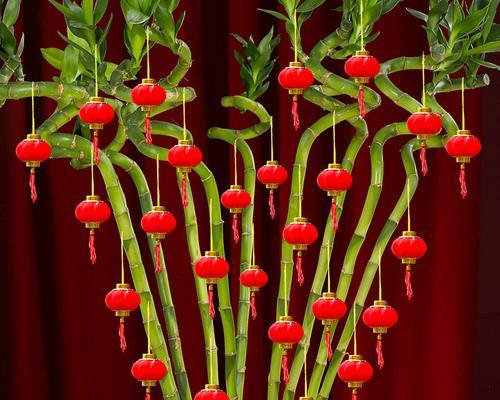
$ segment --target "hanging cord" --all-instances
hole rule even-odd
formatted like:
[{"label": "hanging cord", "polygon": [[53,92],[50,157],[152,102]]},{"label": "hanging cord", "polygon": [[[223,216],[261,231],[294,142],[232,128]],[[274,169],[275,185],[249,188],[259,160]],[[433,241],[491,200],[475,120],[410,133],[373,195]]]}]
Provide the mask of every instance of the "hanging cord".
[{"label": "hanging cord", "polygon": [[271,115],[270,120],[270,145],[271,157],[271,161],[274,161],[274,147],[273,130],[273,118]]},{"label": "hanging cord", "polygon": [[354,303],[353,306],[353,326],[354,344],[354,355],[357,355],[357,340],[356,321],[356,303]]},{"label": "hanging cord", "polygon": [[365,50],[364,43],[364,7],[363,0],[360,0],[360,16],[361,34],[361,51],[363,51]]},{"label": "hanging cord", "polygon": [[234,149],[234,184],[235,186],[238,185],[238,178],[237,159],[237,142],[238,138],[236,137],[234,141],[233,147]]},{"label": "hanging cord", "polygon": [[283,268],[284,286],[284,315],[285,317],[288,316],[288,298],[287,291],[288,293],[287,286],[287,269],[286,264],[283,264]]},{"label": "hanging cord", "polygon": [[147,347],[147,353],[150,354],[151,354],[151,350],[150,331],[150,322],[151,324],[150,317],[150,303],[148,300],[147,305]]},{"label": "hanging cord", "polygon": [[35,135],[36,133],[35,114],[35,83],[33,80],[32,84],[31,103],[31,110],[32,134]]},{"label": "hanging cord", "polygon": [[97,60],[98,54],[98,48],[97,43],[94,47],[94,63],[95,81],[95,97],[98,97],[99,90],[98,85],[98,58]]},{"label": "hanging cord", "polygon": [[410,189],[409,182],[408,180],[407,189],[407,219],[408,231],[411,231],[411,225],[410,206]]},{"label": "hanging cord", "polygon": [[462,105],[461,109],[462,113],[462,130],[465,130],[465,86],[464,77],[462,77],[461,84],[461,99]]},{"label": "hanging cord", "polygon": [[210,384],[214,384],[214,378],[213,353],[215,349],[216,345],[215,338],[215,334],[213,329],[212,328],[211,335],[211,356],[209,364],[209,382]]},{"label": "hanging cord", "polygon": [[147,78],[149,81],[150,77],[150,30],[149,26],[147,26],[146,31],[146,51],[147,71]]},{"label": "hanging cord", "polygon": [[[330,293],[331,293],[331,281],[330,262],[328,262],[327,273],[327,292]],[[328,251],[327,257],[330,257],[330,243],[328,240],[327,245],[327,253]]]},{"label": "hanging cord", "polygon": [[307,343],[304,343],[303,347],[304,357],[304,396],[306,396],[307,398],[308,392],[308,388],[307,369],[307,357],[308,347]]},{"label": "hanging cord", "polygon": [[124,234],[120,233],[120,243],[121,261],[121,283],[124,284],[125,284],[125,279],[124,260],[124,248],[123,235]]},{"label": "hanging cord", "polygon": [[186,117],[186,90],[184,86],[182,96],[182,101],[183,119],[183,140],[186,141],[187,139]]},{"label": "hanging cord", "polygon": [[425,86],[425,54],[426,53],[422,52],[422,58],[421,62],[422,68],[422,104],[424,108],[426,107],[426,103]]},{"label": "hanging cord", "polygon": [[91,196],[94,196],[95,191],[94,174],[94,151],[92,146],[91,148],[91,187]]},{"label": "hanging cord", "polygon": [[297,64],[298,60],[298,39],[297,16],[297,12],[295,8],[294,15],[294,60]]},{"label": "hanging cord", "polygon": [[335,164],[337,163],[336,148],[336,111],[334,110],[332,114],[332,122],[333,140],[333,163]]},{"label": "hanging cord", "polygon": [[378,256],[378,275],[379,293],[379,300],[381,301],[383,300],[382,293],[382,279],[381,260],[381,251],[379,247]]},{"label": "hanging cord", "polygon": [[297,195],[298,201],[298,215],[300,219],[302,216],[302,191],[301,186],[302,188],[301,175],[301,166],[299,163],[298,168],[298,197]]},{"label": "hanging cord", "polygon": [[213,225],[212,218],[212,200],[210,197],[209,206],[209,219],[210,245],[210,250],[211,252],[214,251],[213,232],[213,228],[212,223]]},{"label": "hanging cord", "polygon": [[157,154],[156,159],[156,169],[157,187],[157,205],[159,208],[160,204],[160,171],[159,154]]}]

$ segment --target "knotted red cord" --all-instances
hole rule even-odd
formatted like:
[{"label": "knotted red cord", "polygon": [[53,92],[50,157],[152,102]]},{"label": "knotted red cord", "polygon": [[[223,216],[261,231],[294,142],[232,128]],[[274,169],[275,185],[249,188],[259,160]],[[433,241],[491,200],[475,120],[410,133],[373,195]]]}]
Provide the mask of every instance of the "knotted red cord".
[{"label": "knotted red cord", "polygon": [[463,164],[461,164],[460,169],[459,180],[461,192],[462,199],[465,199],[467,196],[467,187],[465,177],[465,165]]},{"label": "knotted red cord", "polygon": [[358,92],[358,103],[359,105],[360,115],[363,119],[366,115],[365,103],[364,98],[364,85],[362,84],[360,84]]},{"label": "knotted red cord", "polygon": [[238,224],[238,218],[237,214],[234,214],[233,217],[232,225],[233,239],[233,240],[236,245],[239,241],[240,235],[239,237]]},{"label": "knotted red cord", "polygon": [[162,269],[162,267],[160,259],[160,242],[158,239],[156,242],[155,249],[155,253],[156,271],[157,273],[161,273]]},{"label": "knotted red cord", "polygon": [[338,228],[338,221],[336,215],[336,207],[337,209],[335,198],[332,199],[331,210],[332,226],[334,231],[336,232]]},{"label": "knotted red cord", "polygon": [[357,390],[355,389],[352,390],[352,395],[351,400],[356,400],[358,399],[357,394]]},{"label": "knotted red cord", "polygon": [[333,354],[331,343],[331,336],[330,327],[328,326],[326,330],[325,337],[325,344],[327,348],[327,353],[328,361],[332,360]]},{"label": "knotted red cord", "polygon": [[184,207],[186,207],[188,206],[187,187],[186,177],[187,176],[183,175],[181,187],[182,195],[182,203]]},{"label": "knotted red cord", "polygon": [[34,204],[37,200],[36,180],[35,179],[35,168],[31,168],[29,180],[29,184],[31,195],[31,199]]},{"label": "knotted red cord", "polygon": [[251,312],[252,319],[255,320],[257,317],[257,310],[255,302],[256,302],[255,292],[251,292],[250,302]]},{"label": "knotted red cord", "polygon": [[384,361],[382,347],[382,340],[381,335],[378,335],[377,340],[376,350],[377,358],[378,365],[381,370],[384,366]]},{"label": "knotted red cord", "polygon": [[151,398],[151,389],[149,388],[146,389],[145,400],[150,400]]},{"label": "knotted red cord", "polygon": [[212,319],[215,317],[215,309],[213,299],[213,285],[209,285],[208,288],[208,298],[209,314]]},{"label": "knotted red cord", "polygon": [[411,271],[408,265],[406,270],[405,277],[406,293],[409,301],[413,297],[413,293],[411,279]]},{"label": "knotted red cord", "polygon": [[300,250],[297,254],[296,263],[297,277],[299,285],[302,286],[304,282],[304,278],[302,264],[302,253]]},{"label": "knotted red cord", "polygon": [[151,120],[149,114],[149,113],[146,114],[145,125],[145,140],[147,145],[149,146],[153,143],[151,131]]},{"label": "knotted red cord", "polygon": [[296,95],[293,96],[292,107],[292,113],[294,129],[297,130],[300,128],[300,121],[298,111],[298,96]]},{"label": "knotted red cord", "polygon": [[98,136],[97,131],[95,131],[93,137],[93,146],[94,160],[96,165],[99,164],[100,160],[99,155],[98,140]]},{"label": "knotted red cord", "polygon": [[284,351],[282,357],[282,362],[281,364],[283,376],[283,380],[285,384],[288,384],[289,380],[288,358],[287,352],[285,351]]},{"label": "knotted red cord", "polygon": [[127,347],[125,335],[125,321],[123,317],[121,319],[120,317],[119,331],[120,347],[123,353],[124,351],[125,353]]},{"label": "knotted red cord", "polygon": [[92,264],[95,264],[96,263],[96,259],[95,238],[95,234],[93,229],[91,229],[89,235],[89,240],[88,244],[90,253],[90,260]]},{"label": "knotted red cord", "polygon": [[426,147],[424,142],[423,141],[420,150],[420,151],[421,171],[424,177],[425,176],[426,176],[428,172],[428,167],[426,157]]},{"label": "knotted red cord", "polygon": [[276,215],[276,212],[274,202],[274,193],[272,189],[269,192],[268,204],[269,206],[269,211],[271,219],[274,219]]}]

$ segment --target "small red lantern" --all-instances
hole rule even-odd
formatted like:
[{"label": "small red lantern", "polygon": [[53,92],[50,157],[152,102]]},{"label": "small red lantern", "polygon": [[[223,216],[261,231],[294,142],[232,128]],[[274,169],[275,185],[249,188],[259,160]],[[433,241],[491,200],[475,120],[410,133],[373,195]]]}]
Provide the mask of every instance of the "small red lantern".
[{"label": "small red lantern", "polygon": [[159,273],[162,271],[162,267],[160,259],[160,250],[161,244],[160,240],[163,239],[175,229],[176,225],[176,218],[162,206],[154,206],[152,210],[143,215],[141,222],[141,226],[143,230],[153,238],[156,242],[155,250],[156,272]]},{"label": "small red lantern", "polygon": [[149,353],[143,354],[142,358],[135,362],[132,366],[131,371],[133,376],[136,380],[141,382],[142,386],[146,388],[146,393],[145,400],[150,400],[151,392],[152,387],[156,386],[156,383],[164,378],[167,372],[167,367],[162,361],[155,358],[154,354]]},{"label": "small red lantern", "polygon": [[352,389],[352,400],[357,400],[357,390],[362,387],[362,385],[370,380],[373,375],[373,369],[369,363],[363,359],[361,355],[354,354],[356,355],[350,355],[348,360],[344,361],[340,366],[338,372],[340,379],[348,384],[348,387]]},{"label": "small red lantern", "polygon": [[422,173],[424,176],[428,174],[428,169],[426,159],[426,141],[441,131],[442,127],[442,122],[439,115],[431,112],[431,109],[427,107],[420,107],[417,112],[411,115],[407,120],[406,124],[409,131],[418,137],[416,138],[421,141],[420,157]]},{"label": "small red lantern", "polygon": [[247,207],[251,204],[252,200],[250,194],[243,189],[241,185],[231,185],[229,190],[227,190],[222,194],[221,198],[221,202],[223,206],[229,209],[231,214],[233,214],[232,230],[233,232],[233,239],[236,244],[239,240],[238,223],[238,214],[241,214],[243,209]]},{"label": "small red lantern", "polygon": [[283,233],[283,238],[288,244],[293,245],[293,250],[297,250],[296,268],[297,270],[299,286],[304,283],[304,279],[302,267],[302,251],[307,250],[308,245],[314,244],[318,237],[318,232],[314,225],[308,222],[308,218],[299,217],[295,217],[293,222],[285,226]]},{"label": "small red lantern", "polygon": [[35,174],[36,168],[40,166],[41,162],[45,161],[50,157],[51,151],[51,146],[45,141],[41,139],[40,135],[36,134],[30,134],[16,146],[16,156],[22,161],[26,163],[26,167],[30,168],[30,173],[29,184],[31,195],[31,199],[33,203],[37,201],[37,195],[35,179]]},{"label": "small red lantern", "polygon": [[411,282],[411,265],[416,264],[417,259],[421,258],[427,252],[427,246],[424,240],[418,236],[415,231],[404,231],[402,236],[398,237],[392,244],[391,249],[393,254],[397,257],[401,259],[402,264],[406,264],[405,282],[408,300],[413,297],[413,292]]},{"label": "small red lantern", "polygon": [[283,88],[288,90],[288,93],[293,96],[292,110],[293,122],[295,130],[300,129],[300,121],[298,111],[298,95],[301,95],[305,89],[309,88],[314,83],[314,77],[311,71],[300,62],[296,61],[294,62],[290,62],[288,67],[287,67],[281,71],[278,77],[278,81]]},{"label": "small red lantern", "polygon": [[241,284],[246,287],[250,289],[250,303],[252,318],[255,320],[257,316],[257,311],[255,303],[255,295],[260,289],[262,287],[266,285],[268,281],[268,276],[266,272],[261,269],[258,265],[251,265],[245,270],[241,273],[239,279]]},{"label": "small red lantern", "polygon": [[215,384],[207,384],[204,389],[200,391],[195,395],[194,400],[230,400],[229,396]]},{"label": "small red lantern", "polygon": [[365,325],[372,329],[373,333],[377,334],[377,343],[376,350],[379,369],[382,369],[384,365],[384,361],[382,347],[382,334],[386,334],[389,328],[391,328],[398,322],[398,315],[395,309],[388,305],[387,301],[381,300],[376,300],[374,304],[365,310],[362,317]]},{"label": "small red lantern", "polygon": [[93,132],[93,148],[95,163],[98,164],[100,160],[99,158],[98,139],[99,130],[103,130],[104,126],[112,121],[114,117],[114,110],[109,104],[105,103],[103,97],[91,97],[89,102],[85,103],[80,110],[79,114],[81,121],[89,125],[89,127]]},{"label": "small red lantern", "polygon": [[267,189],[269,189],[269,198],[268,202],[270,214],[271,218],[274,219],[276,214],[274,202],[274,190],[278,189],[278,186],[286,181],[288,177],[288,174],[286,170],[283,166],[280,166],[278,162],[273,160],[274,161],[267,161],[265,165],[259,168],[257,172],[257,178],[261,184],[265,184]]},{"label": "small red lantern", "polygon": [[298,343],[303,337],[304,333],[303,329],[300,324],[294,321],[292,316],[282,316],[276,322],[271,325],[268,331],[268,336],[273,343],[278,344],[282,351],[282,364],[281,362],[284,384],[288,384],[289,380],[288,357],[287,353],[289,349],[292,349],[294,345]]},{"label": "small red lantern", "polygon": [[340,164],[334,163],[329,164],[327,169],[323,170],[317,177],[317,185],[323,190],[327,192],[328,196],[332,197],[331,212],[333,230],[337,232],[338,226],[338,222],[336,214],[337,208],[337,203],[336,199],[344,192],[350,188],[352,184],[352,176],[348,171],[342,168]]},{"label": "small red lantern", "polygon": [[473,157],[479,154],[481,150],[481,144],[478,138],[472,135],[469,130],[459,130],[456,135],[451,137],[447,142],[445,146],[448,154],[455,158],[457,163],[460,163],[460,171],[459,180],[461,191],[461,195],[463,199],[467,196],[467,188],[465,178],[465,164],[469,163]]},{"label": "small red lantern", "polygon": [[160,105],[166,100],[166,91],[159,85],[158,85],[154,79],[142,79],[142,83],[138,85],[132,90],[131,95],[132,100],[136,105],[141,106],[141,110],[145,112],[145,130],[146,142],[149,146],[152,144],[151,125],[151,113],[155,107]]},{"label": "small red lantern", "polygon": [[225,278],[229,271],[229,265],[225,259],[219,256],[218,252],[214,251],[206,251],[204,256],[197,260],[194,265],[194,269],[197,276],[202,279],[205,279],[208,289],[209,314],[212,319],[215,315],[215,311],[213,299],[213,286],[217,284],[219,279]]},{"label": "small red lantern", "polygon": [[344,67],[346,74],[355,79],[355,83],[359,84],[358,98],[358,102],[360,110],[360,115],[363,119],[366,114],[364,99],[364,85],[370,81],[370,78],[374,78],[380,71],[380,65],[378,61],[375,57],[371,56],[369,52],[363,49],[357,52],[347,60]]},{"label": "small red lantern", "polygon": [[90,259],[92,264],[95,264],[96,260],[95,241],[95,229],[99,228],[101,223],[103,223],[109,219],[111,212],[109,206],[96,195],[88,195],[85,200],[78,204],[75,210],[75,216],[80,222],[85,224],[85,227],[89,229],[89,241]]},{"label": "small red lantern", "polygon": [[178,144],[176,145],[168,151],[168,160],[171,165],[176,168],[178,172],[182,174],[182,198],[184,208],[188,205],[186,185],[187,174],[195,167],[199,165],[202,161],[203,157],[202,153],[198,147],[194,146],[190,140],[179,140]]},{"label": "small red lantern", "polygon": [[321,320],[322,324],[326,326],[325,339],[325,343],[327,348],[328,360],[331,360],[333,355],[331,344],[331,325],[345,316],[347,309],[346,304],[340,299],[336,297],[335,293],[329,292],[325,292],[322,296],[315,301],[312,306],[312,311],[316,319]]},{"label": "small red lantern", "polygon": [[124,283],[116,284],[116,288],[111,290],[105,297],[105,304],[111,311],[115,312],[115,316],[120,318],[119,330],[120,346],[123,353],[126,349],[125,324],[125,317],[129,317],[130,313],[138,308],[140,304],[140,297],[136,291],[131,288],[129,284]]}]

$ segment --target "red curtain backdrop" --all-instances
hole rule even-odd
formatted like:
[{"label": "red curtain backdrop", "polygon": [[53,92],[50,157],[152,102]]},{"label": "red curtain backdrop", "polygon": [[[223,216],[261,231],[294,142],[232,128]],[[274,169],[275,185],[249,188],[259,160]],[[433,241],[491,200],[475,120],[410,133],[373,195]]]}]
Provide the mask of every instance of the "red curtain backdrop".
[{"label": "red curtain backdrop", "polygon": [[[122,355],[117,346],[117,321],[104,305],[104,296],[119,279],[119,238],[114,221],[107,222],[97,233],[98,263],[93,267],[88,264],[87,233],[73,216],[74,208],[90,190],[89,170],[73,170],[66,159],[48,161],[38,172],[39,201],[32,207],[27,190],[27,172],[13,150],[29,129],[29,100],[6,103],[0,112],[2,127],[2,226],[4,257],[1,273],[3,309],[0,337],[1,398],[28,400],[140,399],[144,392],[130,375],[130,366],[145,350],[146,340],[138,313],[127,319],[128,351]],[[474,357],[476,326],[476,284],[478,280],[480,221],[499,239],[487,212],[480,213],[480,206],[493,207],[488,197],[497,181],[480,180],[481,161],[475,161],[467,171],[470,195],[466,201],[459,200],[458,166],[443,150],[428,151],[430,175],[420,181],[412,206],[413,226],[427,240],[429,251],[414,270],[415,299],[409,303],[404,296],[403,268],[387,249],[383,257],[385,296],[399,312],[400,322],[385,338],[386,367],[362,390],[362,399],[409,400],[473,399],[473,367],[482,368],[495,349],[494,337],[488,329],[488,318],[481,319],[482,343],[482,353]],[[179,8],[188,12],[180,37],[190,45],[195,64],[182,84],[195,88],[198,98],[188,105],[188,127],[203,150],[207,164],[214,172],[221,192],[231,184],[232,151],[226,143],[207,140],[205,131],[212,126],[239,128],[255,123],[252,117],[220,107],[221,96],[242,92],[238,66],[231,53],[238,46],[229,33],[261,38],[273,24],[283,34],[283,26],[256,9],[276,7],[275,1],[182,1]],[[250,322],[248,359],[245,397],[263,399],[266,394],[270,345],[266,328],[274,321],[279,272],[281,230],[285,220],[290,187],[288,183],[279,188],[277,220],[271,223],[267,214],[267,191],[259,186],[256,193],[256,261],[268,271],[271,283],[258,295],[259,319]],[[166,205],[178,217],[178,229],[164,243],[168,271],[191,388],[194,393],[206,383],[202,334],[183,226],[182,208],[173,169],[163,164],[161,182]],[[27,80],[49,80],[57,73],[41,59],[40,47],[64,47],[56,32],[65,30],[63,19],[47,1],[24,1],[17,31],[27,34],[23,60]],[[399,56],[415,56],[428,49],[421,23],[405,12],[404,6],[424,10],[428,2],[409,0],[378,22],[374,29],[383,33],[369,49],[382,61]],[[384,154],[385,168],[384,189],[374,221],[358,259],[348,301],[350,305],[373,245],[405,183],[399,150],[408,138],[396,138],[387,144]],[[299,135],[291,129],[290,98],[276,83],[277,73],[292,57],[287,36],[283,35],[269,92],[260,100],[275,116],[280,162],[291,170]],[[370,181],[369,139],[359,154],[354,170],[354,184],[347,197],[331,265],[335,285],[345,250],[356,225]],[[316,175],[330,160],[331,134],[323,134],[315,141],[309,161],[305,187],[304,213],[321,229],[329,210],[329,200],[315,186]],[[467,124],[483,138],[496,132],[483,130],[499,120],[487,112],[498,108],[498,98],[479,90],[467,94]],[[306,51],[338,25],[339,14],[331,11],[339,2],[328,1],[303,29],[303,44]],[[122,183],[150,279],[154,282],[154,266],[139,225],[140,209],[136,193],[126,173],[117,170]],[[405,120],[408,114],[384,97],[380,108],[366,116],[371,138],[385,124]],[[118,0],[109,7],[115,16],[108,42],[108,59],[115,62],[124,58],[123,28]],[[192,175],[202,248],[208,247],[207,206],[199,179]],[[234,306],[237,302],[239,247],[230,243],[230,224],[226,223],[226,249],[232,262],[231,278]],[[176,60],[165,50],[154,48],[152,74],[158,77],[168,72]],[[481,400],[499,398],[492,365],[486,374],[479,373]],[[397,74],[393,79],[413,96],[419,96],[419,72]],[[375,365],[375,339],[370,330],[359,327],[361,352]],[[124,151],[136,159],[154,188],[155,162],[141,156],[129,142]],[[308,294],[308,288],[293,286],[291,311],[300,321]],[[269,158],[269,136],[250,141],[258,166]],[[308,285],[312,281],[319,244],[305,254],[305,278]],[[459,92],[438,97],[455,118],[459,119]],[[304,128],[322,114],[318,108],[302,102],[301,111]],[[342,155],[354,129],[344,122],[338,127],[339,151]],[[37,121],[51,114],[55,103],[37,99]],[[498,309],[482,295],[483,312],[498,316]],[[320,330],[315,328],[309,362],[311,371]],[[336,382],[334,390],[338,399],[350,396],[343,384]],[[182,122],[179,109],[161,116],[167,121]],[[480,265],[491,265],[494,247],[489,245]],[[498,150],[487,150],[489,165],[497,168]],[[328,68],[343,75],[341,62],[327,61]],[[101,179],[97,179],[97,193],[105,194]],[[163,146],[172,146],[173,140],[157,138]],[[498,289],[483,278],[483,288]],[[224,351],[221,334],[217,340],[221,355]],[[367,304],[375,300],[376,292],[372,289]],[[101,135],[104,146],[112,133]],[[159,388],[153,392],[153,399],[160,399]]]}]

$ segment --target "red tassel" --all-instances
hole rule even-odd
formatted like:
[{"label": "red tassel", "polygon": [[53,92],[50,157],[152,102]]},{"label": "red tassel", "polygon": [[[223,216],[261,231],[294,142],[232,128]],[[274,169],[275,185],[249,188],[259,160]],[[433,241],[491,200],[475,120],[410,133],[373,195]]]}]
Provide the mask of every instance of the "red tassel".
[{"label": "red tassel", "polygon": [[215,317],[215,309],[213,299],[213,285],[209,285],[208,288],[208,296],[209,314],[212,319]]},{"label": "red tassel", "polygon": [[426,148],[424,143],[422,143],[422,145],[420,149],[420,153],[421,169],[423,176],[426,176],[428,172],[428,167],[426,157]]},{"label": "red tassel", "polygon": [[355,389],[352,390],[352,395],[351,400],[356,400],[358,399],[357,394],[357,390]]},{"label": "red tassel", "polygon": [[331,343],[331,336],[330,327],[328,326],[326,330],[325,337],[325,342],[327,349],[327,353],[328,361],[332,360],[333,354]]},{"label": "red tassel", "polygon": [[358,101],[360,113],[361,118],[364,118],[366,114],[365,104],[364,97],[364,88],[363,84],[360,84],[358,94]]},{"label": "red tassel", "polygon": [[300,121],[298,111],[298,96],[296,95],[293,96],[292,109],[292,113],[294,129],[297,130],[300,128]]},{"label": "red tassel", "polygon": [[338,221],[336,215],[336,210],[337,206],[336,205],[336,201],[334,197],[332,200],[331,209],[332,226],[335,233],[336,232],[338,228]]},{"label": "red tassel", "polygon": [[465,165],[463,164],[461,164],[460,169],[459,180],[461,192],[462,199],[464,199],[466,198],[468,193],[467,188],[465,177]]},{"label": "red tassel", "polygon": [[35,177],[35,168],[31,168],[29,181],[29,185],[31,194],[31,199],[34,204],[37,200],[36,182]]},{"label": "red tassel", "polygon": [[236,245],[238,243],[240,238],[239,234],[238,225],[238,216],[237,214],[233,214],[232,228],[233,234],[233,240]]},{"label": "red tassel", "polygon": [[120,347],[123,353],[124,351],[125,353],[127,347],[125,335],[125,321],[123,317],[121,319],[120,317],[119,333],[120,343]]},{"label": "red tassel", "polygon": [[412,296],[413,298],[413,293],[411,279],[411,270],[407,267],[405,275],[406,295],[407,293],[408,300],[411,300]]},{"label": "red tassel", "polygon": [[184,207],[186,207],[188,206],[187,187],[186,177],[184,173],[182,180],[181,188],[182,194],[182,203]]},{"label": "red tassel", "polygon": [[145,396],[145,400],[150,400],[151,398],[151,390],[152,389],[148,388],[146,390]]},{"label": "red tassel", "polygon": [[304,282],[304,278],[302,266],[302,253],[300,250],[297,254],[296,263],[296,268],[298,276],[298,282],[300,286],[302,286]]},{"label": "red tassel", "polygon": [[100,160],[99,155],[98,140],[98,136],[97,132],[94,132],[93,141],[93,146],[94,160],[96,165],[99,164]]},{"label": "red tassel", "polygon": [[288,352],[284,351],[282,357],[282,362],[281,364],[283,376],[283,380],[285,384],[288,384],[289,382],[289,378],[288,359],[287,353]]},{"label": "red tassel", "polygon": [[274,191],[271,189],[269,192],[269,200],[268,198],[269,211],[271,219],[274,219],[276,215],[276,212],[274,202]]},{"label": "red tassel", "polygon": [[250,299],[251,315],[253,320],[255,320],[257,317],[257,310],[255,302],[256,302],[255,293],[256,292],[252,292],[251,295]]},{"label": "red tassel", "polygon": [[376,351],[378,364],[378,365],[381,370],[384,366],[384,360],[382,348],[382,339],[380,335],[379,335],[377,339]]},{"label": "red tassel", "polygon": [[151,122],[150,118],[149,113],[146,113],[145,125],[145,138],[146,144],[150,146],[153,142],[151,132]]},{"label": "red tassel", "polygon": [[155,252],[156,270],[157,273],[161,273],[162,271],[162,267],[160,259],[160,241],[158,240],[156,241]]},{"label": "red tassel", "polygon": [[96,262],[96,258],[95,239],[94,230],[92,229],[91,228],[89,236],[89,240],[88,244],[90,253],[90,260],[92,264],[95,264]]}]

